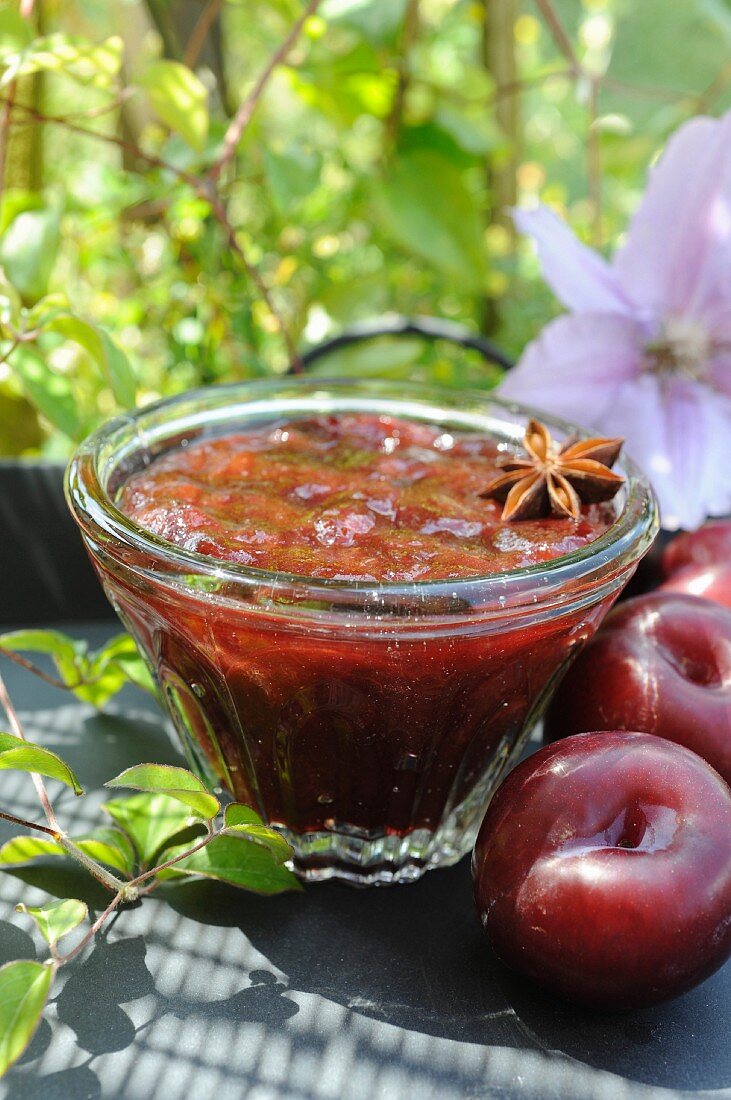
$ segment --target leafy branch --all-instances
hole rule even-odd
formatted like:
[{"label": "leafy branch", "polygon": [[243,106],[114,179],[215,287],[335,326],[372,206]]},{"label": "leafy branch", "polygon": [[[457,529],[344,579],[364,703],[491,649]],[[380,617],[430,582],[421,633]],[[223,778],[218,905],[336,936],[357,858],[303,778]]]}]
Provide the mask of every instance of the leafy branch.
[{"label": "leafy branch", "polygon": [[[15,101],[15,82],[2,81],[6,89],[0,100],[0,195],[4,176],[4,155],[11,123],[54,124],[73,133],[110,144],[130,155],[134,162],[169,174],[190,188],[194,195],[205,203],[224,234],[226,244],[266,305],[285,344],[289,361],[294,371],[301,370],[299,354],[292,334],[274,299],[270,289],[231,221],[227,207],[217,187],[220,178],[235,156],[245,131],[276,69],[287,59],[307,20],[319,8],[320,0],[309,0],[304,10],[272,54],[255,83],[230,120],[219,152],[207,169],[194,172],[180,166],[170,159],[144,149],[136,141],[82,124],[70,115],[53,114]],[[153,71],[143,83],[161,120],[181,133],[197,151],[201,151],[208,125],[205,109],[206,90],[189,67],[179,62],[163,60],[154,64]],[[79,53],[88,67],[92,63],[90,51],[79,48],[75,54],[65,41],[49,44],[45,42],[35,58],[31,47],[0,59],[6,66],[6,71],[36,71],[40,66],[64,70],[66,65],[79,65]],[[193,60],[220,5],[211,3],[202,12],[190,46]],[[134,90],[123,88],[115,93],[110,103],[84,115],[88,119],[108,113],[121,105]],[[105,53],[100,53],[99,61],[105,75],[110,65],[109,54],[117,48],[116,44]],[[2,356],[8,360],[17,350],[22,338],[13,340]],[[28,19],[32,10],[33,0],[25,0],[20,12]]]},{"label": "leafy branch", "polygon": [[[112,915],[120,908],[137,904],[163,882],[202,876],[265,895],[301,888],[286,864],[292,852],[283,836],[266,826],[254,809],[234,802],[224,807],[187,768],[145,763],[129,768],[106,783],[106,788],[133,790],[135,794],[110,800],[103,807],[113,824],[73,838],[59,825],[46,785],[46,778],[62,783],[79,795],[84,794],[76,774],[60,756],[28,740],[17,712],[0,675],[0,702],[12,732],[0,734],[0,770],[13,769],[31,774],[47,823],[34,822],[2,810],[0,819],[42,835],[15,835],[0,848],[0,871],[43,858],[64,857],[74,860],[112,895],[106,907],[91,921],[85,901],[67,897],[32,908],[21,903],[15,909],[33,919],[51,954],[45,962],[18,959],[0,967],[0,1077],[19,1058],[30,1043],[44,1011],[57,972],[83,952]],[[16,659],[13,647],[39,650],[54,658],[63,678],[57,683],[71,688],[70,651],[85,673],[72,684],[76,695],[95,689],[92,699],[109,698],[110,685],[119,688],[119,668],[99,696],[99,687],[109,669],[91,680],[83,678],[95,664],[108,665],[126,644],[126,636],[114,640],[96,654],[89,655],[79,644],[55,632],[27,631],[3,636],[3,654]],[[82,937],[69,949],[62,952],[58,943],[86,923]]]}]

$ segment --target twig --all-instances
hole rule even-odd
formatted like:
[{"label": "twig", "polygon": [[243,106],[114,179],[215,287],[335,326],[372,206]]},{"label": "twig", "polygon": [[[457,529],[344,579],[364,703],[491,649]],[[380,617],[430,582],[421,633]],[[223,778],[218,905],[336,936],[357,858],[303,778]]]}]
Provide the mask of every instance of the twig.
[{"label": "twig", "polygon": [[105,909],[90,927],[80,942],[70,951],[64,955],[56,955],[56,961],[58,965],[63,965],[69,962],[84,950],[109,917],[125,899],[125,890],[120,890],[115,896]]},{"label": "twig", "polygon": [[404,18],[399,53],[397,61],[398,79],[391,108],[384,124],[387,146],[394,147],[397,143],[402,124],[405,101],[411,79],[409,53],[417,40],[419,31],[419,0],[408,0]]},{"label": "twig", "polygon": [[86,869],[88,873],[108,889],[114,892],[125,892],[132,884],[119,879],[108,871],[99,863],[85,854],[66,834],[60,833],[57,837],[58,842],[66,852]]},{"label": "twig", "polygon": [[98,677],[93,680],[77,680],[76,682],[66,683],[59,679],[47,673],[38,666],[24,657],[12,650],[0,645],[0,655],[4,656],[39,678],[51,686],[65,690],[72,690],[95,682],[100,678]]},{"label": "twig", "polygon": [[583,67],[576,54],[569,38],[553,6],[552,0],[536,0],[536,4],[544,18],[550,32],[559,50],[569,62],[572,72],[577,76],[583,74]]},{"label": "twig", "polygon": [[310,0],[299,18],[292,27],[278,48],[272,55],[259,76],[248,96],[243,100],[230,123],[224,136],[222,152],[209,171],[209,179],[215,183],[234,156],[244,132],[247,127],[273,73],[278,66],[285,60],[299,36],[305,22],[316,12],[321,0]]},{"label": "twig", "polygon": [[223,0],[208,0],[201,13],[192,31],[184,52],[183,61],[185,65],[191,69],[195,68],[207,36],[223,6]]},{"label": "twig", "polygon": [[487,102],[490,107],[503,99],[523,91],[529,91],[556,80],[575,80],[575,73],[572,67],[544,73],[534,77],[529,77],[513,80],[497,86],[488,97]]},{"label": "twig", "polygon": [[19,826],[39,831],[49,835],[57,840],[59,835],[48,827],[38,823],[32,822],[0,810],[0,819],[4,820]]},{"label": "twig", "polygon": [[36,121],[57,124],[74,133],[103,141],[131,154],[153,167],[170,173],[193,190],[197,197],[207,203],[213,216],[223,229],[229,246],[235,254],[274,318],[286,348],[294,371],[301,369],[299,354],[291,334],[272,298],[271,293],[258,270],[246,254],[228,217],[227,211],[210,180],[184,170],[156,155],[145,151],[132,143],[114,134],[103,133],[70,121],[64,116],[49,115],[21,104],[14,104],[13,109],[22,111]]},{"label": "twig", "polygon": [[200,850],[209,844],[212,839],[218,834],[214,833],[213,829],[210,822],[207,822],[207,835],[190,848],[156,867],[146,871],[130,881],[129,886],[136,887],[142,883],[155,876],[161,871],[165,870]]},{"label": "twig", "polygon": [[[62,832],[59,826],[50,802],[43,778],[36,773],[30,773],[49,826],[52,832],[60,836]],[[8,693],[3,679],[0,674],[0,702],[7,716],[12,732],[22,740],[26,740],[23,729],[16,711]]]}]

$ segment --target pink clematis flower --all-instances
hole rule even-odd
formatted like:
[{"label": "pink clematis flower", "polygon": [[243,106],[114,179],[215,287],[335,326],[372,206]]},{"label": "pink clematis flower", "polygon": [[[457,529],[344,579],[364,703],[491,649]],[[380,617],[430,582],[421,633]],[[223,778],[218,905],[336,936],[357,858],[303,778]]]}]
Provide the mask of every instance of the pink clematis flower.
[{"label": "pink clematis flower", "polygon": [[660,499],[662,523],[666,529],[695,528],[707,517],[731,512],[731,111],[718,120],[699,117],[683,125],[671,139],[657,166],[651,172],[646,193],[630,224],[626,240],[609,262],[587,247],[546,206],[513,212],[518,229],[534,237],[546,280],[570,313],[553,320],[530,345],[500,387],[500,394],[564,416],[607,436],[625,436],[627,452],[646,470]]}]

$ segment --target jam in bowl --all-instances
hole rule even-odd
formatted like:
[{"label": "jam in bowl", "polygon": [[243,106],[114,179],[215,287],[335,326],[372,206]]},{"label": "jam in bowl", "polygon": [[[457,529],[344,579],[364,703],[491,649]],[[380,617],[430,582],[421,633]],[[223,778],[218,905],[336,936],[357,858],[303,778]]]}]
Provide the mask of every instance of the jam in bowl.
[{"label": "jam in bowl", "polygon": [[[502,521],[500,504],[479,495],[499,471],[499,458],[519,449],[530,411],[483,395],[390,383],[284,379],[197,390],[112,420],[82,445],[68,468],[68,500],[109,599],[148,661],[192,765],[207,783],[252,806],[292,842],[295,870],[306,880],[337,878],[360,885],[414,880],[427,869],[453,863],[470,849],[491,792],[517,754],[571,658],[592,635],[653,540],[657,524],[654,500],[642,473],[622,458],[616,468],[626,480],[614,501],[584,506],[580,517]],[[574,430],[556,418],[542,418],[559,441]]]}]

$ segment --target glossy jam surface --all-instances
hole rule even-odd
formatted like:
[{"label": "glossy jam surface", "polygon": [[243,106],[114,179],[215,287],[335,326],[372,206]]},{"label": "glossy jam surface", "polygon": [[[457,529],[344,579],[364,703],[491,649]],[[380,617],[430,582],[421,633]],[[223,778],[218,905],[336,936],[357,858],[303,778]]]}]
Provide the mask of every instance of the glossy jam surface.
[{"label": "glossy jam surface", "polygon": [[497,444],[487,436],[449,431],[437,426],[372,414],[350,413],[256,426],[233,434],[192,443],[164,455],[126,482],[119,495],[119,507],[142,527],[185,549],[244,565],[314,577],[358,581],[402,581],[459,578],[508,571],[570,553],[601,535],[613,521],[611,506],[587,507],[579,521],[551,519],[505,524],[500,520],[501,504],[479,498],[479,494],[499,472]]}]

